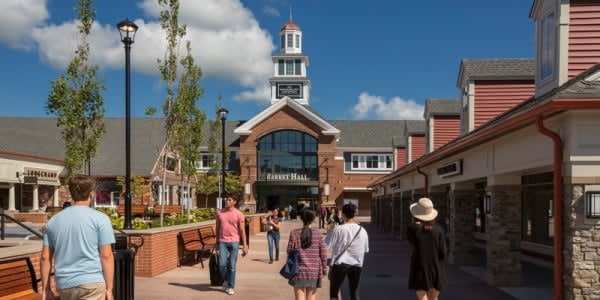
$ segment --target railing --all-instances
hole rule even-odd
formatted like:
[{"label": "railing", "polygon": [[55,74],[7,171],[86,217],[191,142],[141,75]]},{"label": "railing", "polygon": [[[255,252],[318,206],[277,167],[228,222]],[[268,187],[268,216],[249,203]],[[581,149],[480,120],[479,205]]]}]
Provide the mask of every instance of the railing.
[{"label": "railing", "polygon": [[3,208],[0,208],[0,240],[5,240],[6,229],[5,224],[5,219],[7,218],[11,221],[17,224],[23,228],[27,230],[40,239],[43,239],[43,235],[38,231],[26,225],[15,219],[9,215],[5,214]]}]

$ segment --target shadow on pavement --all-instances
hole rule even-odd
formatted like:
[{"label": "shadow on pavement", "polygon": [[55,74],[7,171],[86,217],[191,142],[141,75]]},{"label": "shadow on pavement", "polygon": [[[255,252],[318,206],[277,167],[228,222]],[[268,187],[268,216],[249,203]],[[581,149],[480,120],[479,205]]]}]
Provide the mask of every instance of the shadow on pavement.
[{"label": "shadow on pavement", "polygon": [[167,284],[175,286],[182,287],[183,287],[198,291],[222,291],[222,287],[218,286],[212,286],[209,284],[185,284],[174,282],[170,282]]}]

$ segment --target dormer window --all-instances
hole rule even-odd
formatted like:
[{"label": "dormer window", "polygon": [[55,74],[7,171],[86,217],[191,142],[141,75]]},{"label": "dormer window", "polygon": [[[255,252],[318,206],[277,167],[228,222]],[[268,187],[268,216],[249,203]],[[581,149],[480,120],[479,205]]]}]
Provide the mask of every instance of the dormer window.
[{"label": "dormer window", "polygon": [[556,34],[555,30],[556,26],[555,16],[554,11],[543,18],[540,23],[540,58],[539,65],[540,63],[539,71],[540,79],[545,80],[549,78],[553,75],[555,66],[555,54]]}]

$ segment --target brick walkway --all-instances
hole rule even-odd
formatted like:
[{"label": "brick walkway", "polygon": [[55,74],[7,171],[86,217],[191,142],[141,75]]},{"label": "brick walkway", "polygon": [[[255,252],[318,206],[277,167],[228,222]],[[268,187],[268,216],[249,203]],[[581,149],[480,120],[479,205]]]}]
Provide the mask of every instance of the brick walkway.
[{"label": "brick walkway", "polygon": [[[201,269],[200,265],[182,267],[153,278],[136,278],[136,299],[175,299],[179,300],[194,299],[293,299],[292,289],[278,273],[283,260],[278,264],[268,264],[268,254],[266,246],[266,237],[263,233],[251,238],[249,255],[238,260],[236,291],[235,296],[228,296],[217,287],[210,287],[208,269]],[[409,255],[408,245],[404,242],[390,240],[384,235],[377,233],[369,224],[364,223],[370,235],[371,253],[367,256],[361,284],[361,296],[362,300],[414,299],[414,292],[407,289],[407,279]],[[489,299],[500,300],[513,298],[500,290],[485,284],[481,280],[466,273],[453,266],[448,266],[448,285],[440,299]],[[290,229],[301,226],[299,222],[285,222],[282,227],[281,250],[285,249]],[[322,288],[318,291],[318,299],[327,299],[329,288],[328,280],[324,279]],[[282,260],[286,252],[282,251]]]}]

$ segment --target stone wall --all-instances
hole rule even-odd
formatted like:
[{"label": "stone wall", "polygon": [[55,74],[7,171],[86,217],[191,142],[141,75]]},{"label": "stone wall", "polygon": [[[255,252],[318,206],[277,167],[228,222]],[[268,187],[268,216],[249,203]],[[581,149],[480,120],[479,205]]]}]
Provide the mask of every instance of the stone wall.
[{"label": "stone wall", "polygon": [[520,254],[521,226],[521,191],[519,185],[497,185],[493,186],[489,186],[485,189],[491,193],[491,214],[486,216],[487,224],[487,242],[486,247],[487,257],[486,280],[489,284],[497,286],[509,286],[520,285],[522,281]]},{"label": "stone wall", "polygon": [[565,299],[600,299],[600,220],[594,219],[586,219],[584,185],[564,185],[564,217],[563,232],[564,250],[563,254],[564,260],[563,273],[564,291]]},{"label": "stone wall", "polygon": [[475,222],[475,216],[474,211],[477,204],[477,192],[473,190],[452,190],[449,195],[450,199],[449,212],[451,222],[449,225],[449,238],[450,244],[449,246],[450,262],[455,264],[470,265],[474,264],[474,256],[472,252],[475,241],[473,229]]}]

